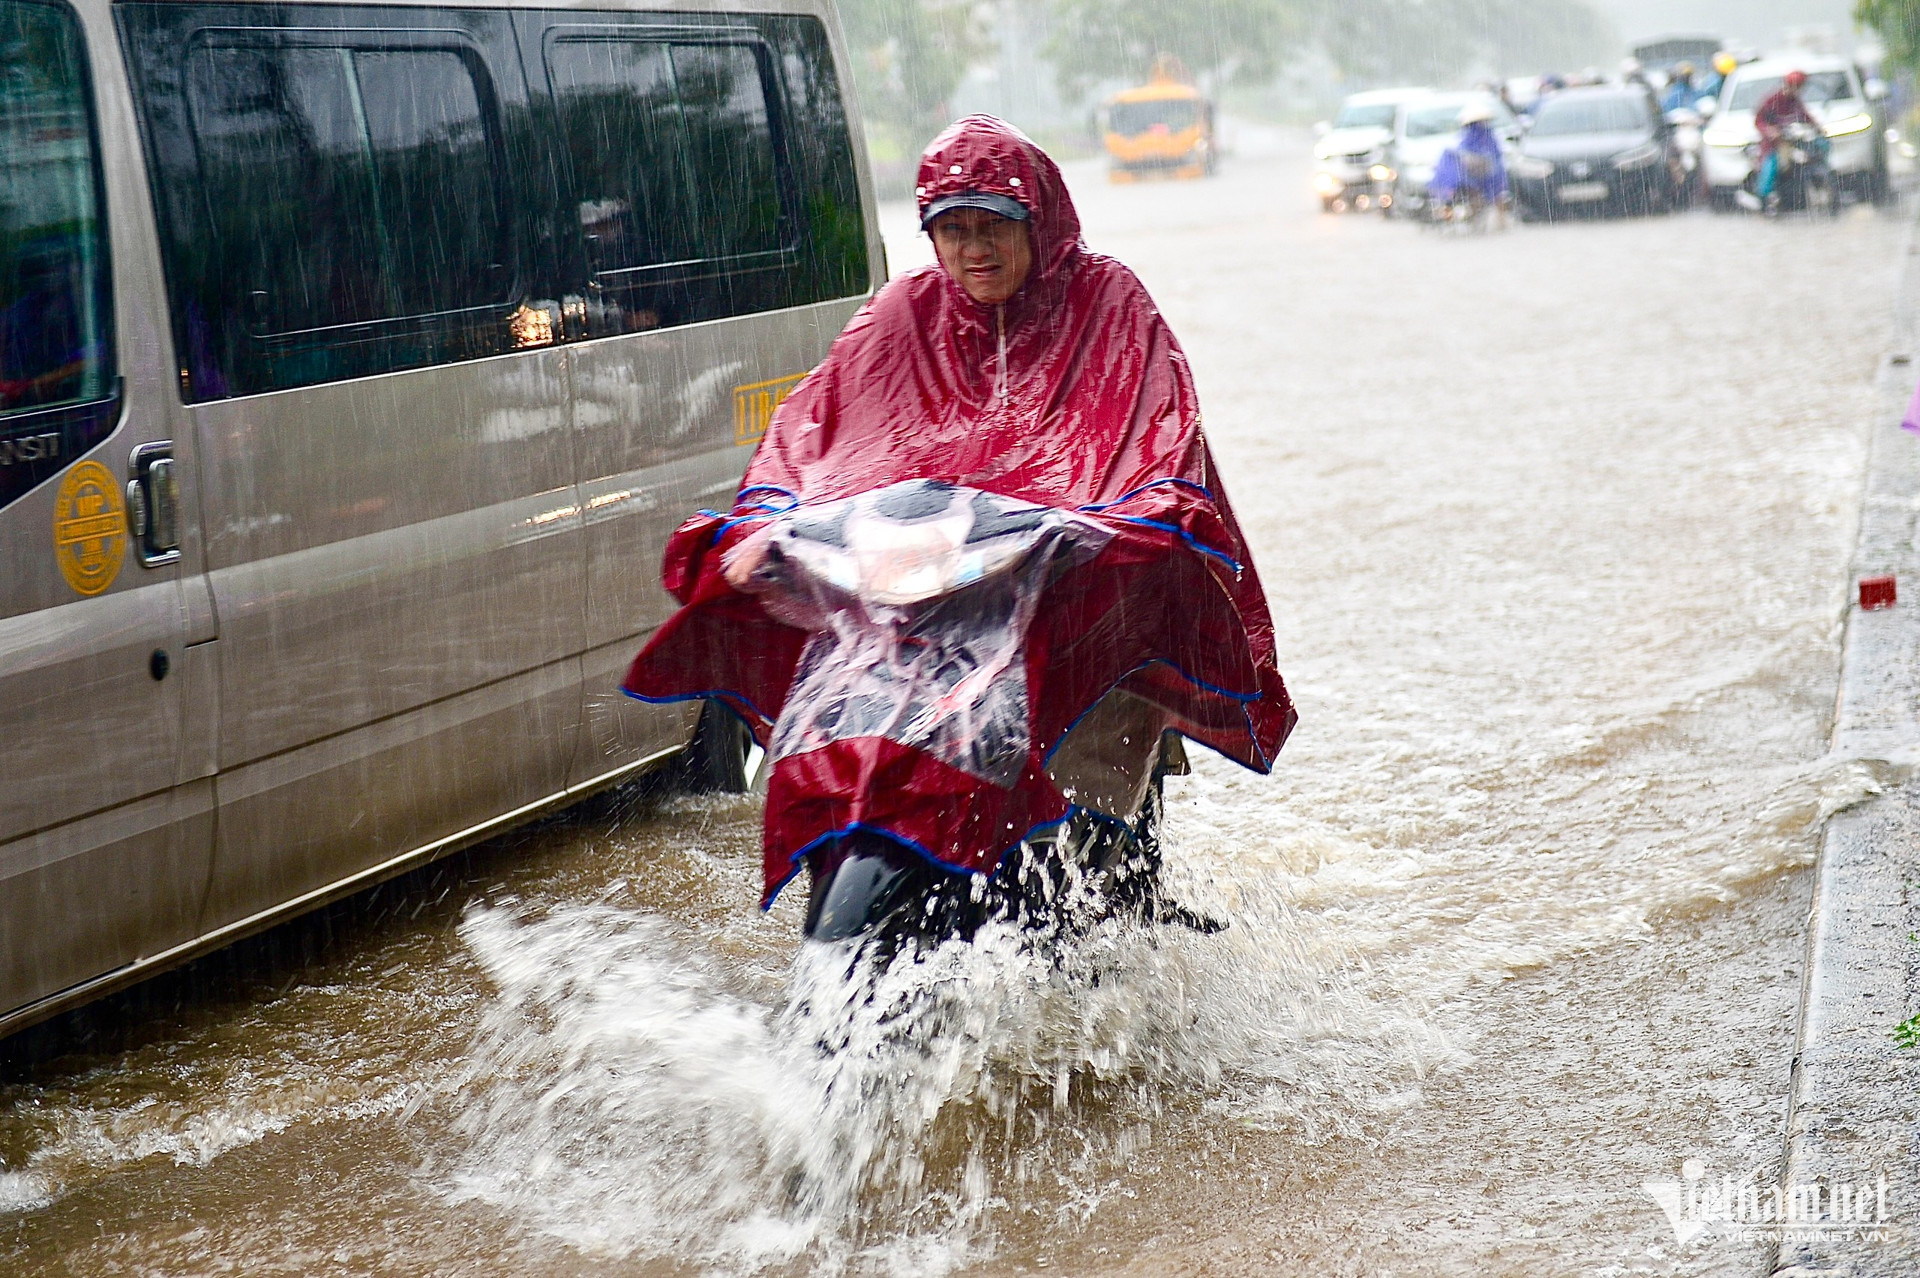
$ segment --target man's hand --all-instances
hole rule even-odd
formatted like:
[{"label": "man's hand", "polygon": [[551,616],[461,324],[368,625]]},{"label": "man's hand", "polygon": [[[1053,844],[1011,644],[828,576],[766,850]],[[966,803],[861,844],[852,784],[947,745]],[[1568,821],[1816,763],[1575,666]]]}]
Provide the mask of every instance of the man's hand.
[{"label": "man's hand", "polygon": [[723,577],[733,589],[746,593],[752,593],[756,578],[765,565],[772,542],[772,526],[759,529],[727,551],[723,563]]}]

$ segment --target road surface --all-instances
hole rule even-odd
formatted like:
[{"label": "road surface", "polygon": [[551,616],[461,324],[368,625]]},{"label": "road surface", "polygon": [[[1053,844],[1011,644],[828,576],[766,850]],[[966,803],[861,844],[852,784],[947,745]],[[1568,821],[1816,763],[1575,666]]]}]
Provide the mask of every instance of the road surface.
[{"label": "road surface", "polygon": [[[24,1274],[688,1275],[709,1272],[1434,1275],[1759,1274],[1768,1247],[1709,1236],[1683,1246],[1645,1189],[1697,1158],[1711,1177],[1776,1174],[1811,861],[1819,818],[1867,793],[1866,774],[1823,761],[1874,372],[1887,347],[1902,220],[1856,208],[1833,224],[1692,215],[1441,237],[1371,216],[1323,217],[1308,192],[1305,136],[1246,130],[1215,179],[1111,188],[1096,165],[1069,166],[1090,242],[1138,270],[1191,355],[1212,442],[1268,587],[1301,724],[1270,779],[1208,757],[1170,789],[1169,865],[1183,896],[1233,920],[1227,933],[1116,937],[1050,964],[993,944],[942,955],[896,1017],[837,1003],[838,972],[796,957],[800,892],[758,914],[757,806],[749,797],[600,806],[507,838],[243,945],[54,1027],[65,1053],[0,1071],[0,1271]],[[895,270],[926,257],[904,208],[886,212]]]}]

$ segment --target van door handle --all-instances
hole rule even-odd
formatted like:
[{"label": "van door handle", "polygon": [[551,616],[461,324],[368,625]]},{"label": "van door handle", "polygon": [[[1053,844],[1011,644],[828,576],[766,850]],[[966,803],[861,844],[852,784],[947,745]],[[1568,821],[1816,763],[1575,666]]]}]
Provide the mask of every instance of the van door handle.
[{"label": "van door handle", "polygon": [[137,446],[130,455],[126,506],[130,532],[142,566],[155,568],[178,562],[181,557],[179,546],[179,492],[171,441],[154,441]]}]

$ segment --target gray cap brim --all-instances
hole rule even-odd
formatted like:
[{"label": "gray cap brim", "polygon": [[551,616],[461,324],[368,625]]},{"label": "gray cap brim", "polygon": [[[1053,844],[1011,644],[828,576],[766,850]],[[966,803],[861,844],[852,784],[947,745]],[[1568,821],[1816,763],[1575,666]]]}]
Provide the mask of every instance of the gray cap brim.
[{"label": "gray cap brim", "polygon": [[1014,221],[1028,221],[1030,214],[1026,207],[1012,197],[990,192],[969,191],[938,198],[929,205],[921,220],[923,230],[940,215],[958,208],[970,208],[984,210]]}]

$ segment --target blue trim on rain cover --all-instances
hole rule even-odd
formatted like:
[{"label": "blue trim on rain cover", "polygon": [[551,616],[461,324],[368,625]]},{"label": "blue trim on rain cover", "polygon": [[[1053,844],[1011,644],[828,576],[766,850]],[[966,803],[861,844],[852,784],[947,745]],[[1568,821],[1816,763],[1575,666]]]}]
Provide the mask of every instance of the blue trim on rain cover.
[{"label": "blue trim on rain cover", "polygon": [[647,704],[672,704],[700,700],[718,701],[752,730],[754,724],[739,713],[735,706],[727,703],[729,698],[747,707],[762,723],[769,724],[775,722],[747,697],[730,690],[712,690],[662,696],[650,696],[634,692],[622,686],[619,690],[627,697]]},{"label": "blue trim on rain cover", "polygon": [[1089,811],[1090,815],[1102,815],[1070,804],[1067,813],[1057,819],[1038,823],[997,854],[993,869],[983,872],[964,868],[944,860],[917,842],[884,827],[857,821],[841,829],[827,832],[810,841],[789,857],[789,871],[766,895],[761,905],[763,912],[769,910],[781,892],[799,874],[805,857],[824,844],[841,839],[860,831],[881,836],[914,853],[944,872],[965,877],[991,877],[1009,853],[1034,837],[1039,831],[1064,825],[1079,811]]},{"label": "blue trim on rain cover", "polygon": [[[1200,541],[1187,531],[1176,525],[1143,517],[1122,514],[1108,517],[1173,533],[1200,552],[1219,559],[1231,567],[1236,575],[1243,571],[1243,565],[1232,556]],[[1189,488],[1211,501],[1215,500],[1213,493],[1203,485],[1178,477],[1165,477],[1140,486],[1112,501],[1078,506],[1076,510],[1083,513],[1104,513],[1155,487],[1170,485]]]},{"label": "blue trim on rain cover", "polygon": [[1247,723],[1248,734],[1259,757],[1271,766],[1258,744],[1246,706],[1265,697],[1262,692],[1243,694],[1212,685],[1191,675],[1169,659],[1154,657],[1142,662],[1126,671],[1117,678],[1074,719],[1042,756],[1042,766],[1046,765],[1071,733],[1099,704],[1102,699],[1132,675],[1157,664],[1166,666],[1181,678],[1207,692],[1228,698],[1240,704]]},{"label": "blue trim on rain cover", "polygon": [[1135,488],[1118,498],[1108,502],[1083,505],[1076,509],[1085,512],[1097,512],[1125,503],[1141,493],[1163,485],[1172,485],[1190,488],[1206,497],[1210,501],[1216,500],[1211,490],[1196,482],[1177,477],[1164,477]]},{"label": "blue trim on rain cover", "polygon": [[[742,523],[777,517],[797,509],[802,503],[800,498],[790,490],[780,486],[767,484],[744,485],[737,493],[734,511],[748,510],[761,513],[743,515],[723,513],[703,508],[699,513],[722,521],[714,532],[712,541],[716,542],[732,528]],[[788,498],[785,506],[765,501],[748,503],[741,500],[748,494],[756,492],[776,493]]]},{"label": "blue trim on rain cover", "polygon": [[1108,518],[1150,527],[1175,534],[1197,551],[1221,560],[1237,574],[1243,571],[1243,565],[1229,554],[1205,544],[1184,529],[1176,525],[1139,516],[1119,515],[1107,515]]}]

